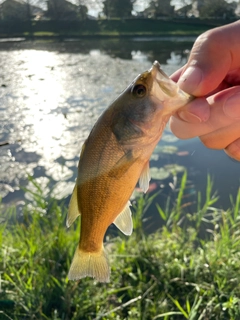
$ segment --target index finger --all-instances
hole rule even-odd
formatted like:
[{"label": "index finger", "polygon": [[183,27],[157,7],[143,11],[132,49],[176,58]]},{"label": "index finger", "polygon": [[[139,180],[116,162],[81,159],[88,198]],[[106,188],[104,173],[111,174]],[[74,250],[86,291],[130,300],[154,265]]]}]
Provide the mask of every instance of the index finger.
[{"label": "index finger", "polygon": [[[229,71],[232,71],[240,66],[239,56],[240,48],[240,42],[238,41],[238,37],[240,30],[240,22],[238,21],[231,24],[209,30],[198,37],[193,46],[187,65],[182,69],[182,73],[178,81],[180,88],[190,94],[197,96],[204,96],[216,89],[223,81]],[[174,77],[175,79],[180,75],[177,73]]]}]

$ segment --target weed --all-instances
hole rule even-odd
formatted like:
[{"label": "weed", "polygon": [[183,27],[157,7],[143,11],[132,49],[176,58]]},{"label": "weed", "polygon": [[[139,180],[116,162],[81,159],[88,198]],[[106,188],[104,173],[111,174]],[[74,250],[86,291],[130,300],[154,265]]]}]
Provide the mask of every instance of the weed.
[{"label": "weed", "polygon": [[[155,200],[156,194],[139,197],[133,207],[134,231],[131,237],[108,235],[108,247],[112,271],[110,284],[100,284],[88,278],[73,282],[67,280],[67,274],[79,235],[79,221],[68,231],[65,226],[66,208],[54,199],[44,197],[41,188],[32,180],[35,190],[31,195],[32,199],[24,206],[21,216],[17,216],[15,209],[2,210],[0,229],[0,319],[53,319],[57,320],[98,319],[126,319],[203,320],[240,319],[240,230],[239,210],[240,206],[240,190],[235,200],[231,197],[232,207],[225,211],[213,207],[217,198],[213,191],[212,180],[208,178],[205,200],[198,193],[197,200],[197,212],[190,214],[186,205],[183,201],[187,186],[187,173],[184,173],[176,191],[175,205],[170,209],[169,201],[164,209],[157,205],[158,212],[165,224],[156,232],[148,235],[143,231],[142,218],[149,205]],[[203,227],[205,231],[205,236],[200,235]]]}]

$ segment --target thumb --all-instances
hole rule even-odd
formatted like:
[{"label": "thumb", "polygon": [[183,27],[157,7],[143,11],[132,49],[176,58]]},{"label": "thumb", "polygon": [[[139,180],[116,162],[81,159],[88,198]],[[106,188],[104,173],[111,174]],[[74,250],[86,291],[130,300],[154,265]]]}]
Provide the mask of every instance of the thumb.
[{"label": "thumb", "polygon": [[190,94],[197,96],[203,96],[208,94],[217,88],[223,81],[229,71],[237,67],[239,60],[238,56],[240,51],[240,46],[239,42],[236,38],[240,31],[240,23],[237,22],[207,31],[198,37],[192,48],[188,62],[183,69],[180,77],[178,83],[181,89],[182,89]]}]

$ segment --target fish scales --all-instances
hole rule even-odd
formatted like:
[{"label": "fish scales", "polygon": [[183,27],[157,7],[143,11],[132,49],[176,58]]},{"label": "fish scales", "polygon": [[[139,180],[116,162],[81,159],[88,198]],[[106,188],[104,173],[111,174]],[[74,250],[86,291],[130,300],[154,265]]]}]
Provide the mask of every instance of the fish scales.
[{"label": "fish scales", "polygon": [[[117,216],[124,208],[136,185],[141,170],[138,162],[133,158],[122,161],[126,156],[124,151],[119,152],[118,143],[112,133],[110,140],[101,150],[98,146],[93,150],[88,150],[88,140],[86,143],[84,150],[83,164],[79,170],[79,182],[82,186],[78,188],[78,198],[83,200],[79,203],[79,208],[82,213],[81,236],[80,243],[86,250],[91,251],[92,238],[96,243],[101,246],[107,227],[114,221]],[[86,170],[86,166],[84,165],[84,161],[88,162],[88,154],[94,154],[94,161],[88,163],[89,170]],[[101,131],[102,135],[96,135],[104,140],[105,137],[109,137],[111,133],[105,132],[105,136]],[[131,182],[127,185],[122,183],[123,180]],[[90,219],[83,219],[84,214]],[[89,201],[90,196],[95,201]],[[104,212],[105,219],[101,221]],[[105,168],[112,168],[109,171]],[[86,182],[81,184],[82,180]],[[95,160],[98,156],[98,161]]]},{"label": "fish scales", "polygon": [[137,77],[103,113],[94,126],[83,146],[80,157],[76,184],[70,202],[67,221],[68,228],[80,214],[81,216],[81,227],[79,244],[75,252],[68,276],[70,280],[78,279],[88,276],[92,277],[101,282],[108,282],[110,278],[110,269],[107,255],[103,246],[103,240],[107,229],[113,222],[125,235],[130,235],[132,231],[132,224],[131,211],[129,207],[129,200],[138,181],[144,192],[148,189],[150,177],[149,170],[149,159],[162,134],[164,128],[172,113],[190,101],[192,97],[180,90],[178,86],[163,73],[158,62],[154,62],[153,66],[147,71]]}]

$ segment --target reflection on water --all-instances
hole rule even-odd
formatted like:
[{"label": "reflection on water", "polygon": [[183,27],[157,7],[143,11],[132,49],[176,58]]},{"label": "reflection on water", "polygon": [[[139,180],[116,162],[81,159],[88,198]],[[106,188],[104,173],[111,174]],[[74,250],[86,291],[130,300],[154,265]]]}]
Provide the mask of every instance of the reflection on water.
[{"label": "reflection on water", "polygon": [[[69,41],[57,43],[38,42],[0,43],[0,113],[0,141],[6,141],[11,144],[0,147],[0,195],[5,203],[23,199],[23,192],[19,189],[19,185],[27,185],[27,175],[34,176],[46,192],[57,186],[54,190],[56,198],[65,197],[71,193],[77,173],[77,166],[80,149],[92,126],[100,114],[123,89],[140,73],[149,68],[154,60],[159,60],[165,72],[169,75],[184,64],[194,39],[182,39],[182,41],[165,41],[161,39],[133,40]],[[226,174],[224,178],[225,189],[221,191],[227,195],[226,189],[228,174],[217,171],[216,162],[219,166],[223,164],[226,172],[228,167],[235,172],[239,169],[239,165],[231,162],[223,154],[215,156],[205,156],[210,154],[196,139],[189,142],[180,142],[166,129],[160,145],[163,149],[156,150],[152,158],[152,166],[162,166],[172,163],[176,163],[180,166],[188,167],[191,179],[195,179],[195,185],[204,185],[207,171],[215,172],[222,177]],[[235,190],[239,182],[235,175],[235,182],[229,183],[230,192]],[[212,159],[218,159],[214,164]]]}]

